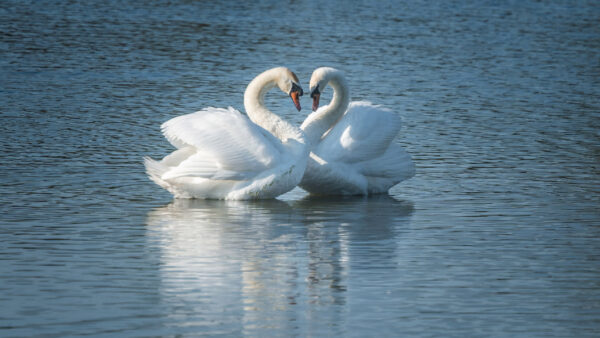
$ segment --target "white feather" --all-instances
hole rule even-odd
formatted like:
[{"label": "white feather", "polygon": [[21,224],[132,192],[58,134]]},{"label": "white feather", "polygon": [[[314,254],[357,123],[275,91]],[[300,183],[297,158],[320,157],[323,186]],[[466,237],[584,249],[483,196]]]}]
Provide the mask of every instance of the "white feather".
[{"label": "white feather", "polygon": [[349,96],[345,81],[339,71],[331,68],[321,68],[314,71],[310,86],[320,84],[321,91],[328,83],[334,88],[334,103],[321,108],[307,118],[302,128],[313,133],[323,127],[321,116],[328,114],[342,114],[340,118],[326,131],[320,139],[313,143],[306,171],[299,186],[313,194],[328,195],[350,195],[384,193],[400,182],[414,176],[415,168],[409,154],[394,141],[401,127],[401,118],[391,110],[363,101],[349,103]]},{"label": "white feather", "polygon": [[365,101],[351,102],[349,107],[343,116],[327,133],[313,150],[314,153],[320,156],[324,156],[331,161],[339,161],[349,163],[357,162],[377,157],[383,154],[391,142],[396,137],[401,125],[401,118],[389,110],[379,107]]},{"label": "white feather", "polygon": [[178,198],[239,199],[273,198],[294,188],[300,181],[304,172],[308,155],[308,148],[299,129],[287,126],[285,121],[269,117],[275,115],[262,106],[264,92],[263,88],[269,86],[281,78],[296,78],[286,68],[275,68],[261,74],[254,79],[245,94],[245,99],[255,107],[254,117],[270,128],[269,121],[275,121],[286,128],[276,137],[238,111],[230,107],[226,109],[209,107],[194,113],[176,117],[162,124],[161,129],[167,140],[178,149],[159,162],[145,157],[146,171],[152,180]]},{"label": "white feather", "polygon": [[[216,108],[206,108],[198,112],[174,118],[164,123],[161,127],[164,135],[172,144],[184,144],[202,150],[192,159],[201,163],[203,158],[207,158],[207,163],[213,163],[216,169],[233,170],[241,172],[255,172],[265,170],[280,160],[285,151],[282,147],[280,141],[262,128],[252,122],[238,111],[230,107],[228,109]],[[186,163],[191,167],[197,164]]]}]

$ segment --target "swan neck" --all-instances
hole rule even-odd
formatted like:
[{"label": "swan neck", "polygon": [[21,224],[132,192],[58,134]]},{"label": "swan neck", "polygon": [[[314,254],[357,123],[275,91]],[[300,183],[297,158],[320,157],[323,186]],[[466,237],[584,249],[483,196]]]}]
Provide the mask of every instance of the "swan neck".
[{"label": "swan neck", "polygon": [[332,124],[336,122],[347,109],[349,104],[350,99],[349,95],[349,91],[348,87],[344,78],[340,76],[336,76],[331,79],[329,83],[333,89],[334,93],[330,106],[331,111],[328,116],[328,120],[332,121]]},{"label": "swan neck", "polygon": [[334,126],[347,110],[350,100],[350,96],[348,87],[344,77],[338,72],[334,72],[329,75],[329,81],[328,83],[332,88],[334,92],[332,100],[330,104],[310,114],[303,124],[301,128],[306,134],[308,142],[313,145],[316,145],[326,131],[327,131]]},{"label": "swan neck", "polygon": [[290,138],[298,140],[305,144],[304,135],[298,128],[293,126],[283,119],[269,110],[264,103],[264,98],[267,92],[276,86],[281,74],[278,68],[264,71],[249,83],[244,94],[244,106],[247,114],[251,121],[263,128],[278,138],[284,141]]},{"label": "swan neck", "polygon": [[272,114],[264,105],[264,97],[266,93],[276,85],[276,75],[269,71],[266,71],[254,78],[248,85],[244,94],[244,106],[247,114],[250,119],[257,124],[260,124],[265,115]]}]

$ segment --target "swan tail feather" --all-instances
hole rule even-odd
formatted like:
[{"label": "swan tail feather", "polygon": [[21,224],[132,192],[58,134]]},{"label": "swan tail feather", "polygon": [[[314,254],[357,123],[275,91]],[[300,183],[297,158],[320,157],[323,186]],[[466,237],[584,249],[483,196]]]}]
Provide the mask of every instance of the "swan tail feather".
[{"label": "swan tail feather", "polygon": [[144,159],[144,163],[148,177],[157,184],[165,189],[169,190],[169,184],[162,179],[162,177],[169,168],[165,165],[158,161],[146,156]]},{"label": "swan tail feather", "polygon": [[362,163],[363,166],[361,170],[369,182],[369,187],[368,189],[370,194],[377,193],[385,193],[392,187],[397,184],[414,176],[415,174],[415,166],[409,154],[398,144],[392,144],[388,149],[383,156],[377,158],[377,159]]}]

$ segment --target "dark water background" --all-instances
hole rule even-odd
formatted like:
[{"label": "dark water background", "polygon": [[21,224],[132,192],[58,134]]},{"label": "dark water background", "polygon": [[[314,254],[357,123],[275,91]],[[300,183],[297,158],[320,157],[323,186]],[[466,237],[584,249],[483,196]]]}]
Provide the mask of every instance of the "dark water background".
[{"label": "dark water background", "polygon": [[[298,1],[0,1],[0,336],[171,336],[180,335],[241,336],[599,336],[600,324],[600,3],[596,1],[452,1]],[[247,83],[261,71],[281,64],[294,69],[307,90],[312,69],[326,65],[345,70],[353,99],[365,99],[397,110],[405,122],[398,141],[413,155],[418,175],[392,189],[389,197],[313,199],[297,189],[276,200],[257,202],[177,201],[145,177],[141,158],[147,154],[158,159],[173,150],[158,129],[165,120],[209,106],[242,108],[242,94]],[[298,125],[309,112],[310,100],[303,96],[304,111],[295,114],[289,99],[273,91],[267,104]]]}]

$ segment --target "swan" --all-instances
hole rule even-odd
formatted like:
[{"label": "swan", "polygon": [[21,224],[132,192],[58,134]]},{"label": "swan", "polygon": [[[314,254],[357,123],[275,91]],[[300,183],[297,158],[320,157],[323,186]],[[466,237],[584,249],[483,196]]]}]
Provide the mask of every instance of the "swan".
[{"label": "swan", "polygon": [[286,67],[277,67],[261,73],[249,83],[244,94],[244,104],[248,117],[231,107],[226,109],[209,107],[197,112],[173,118],[162,124],[161,128],[165,138],[178,149],[158,162],[146,156],[144,162],[149,178],[178,198],[191,198],[237,200],[274,198],[294,188],[300,181],[304,173],[309,152],[304,133],[299,128],[292,125],[270,111],[264,105],[264,96],[268,91],[276,86],[291,97],[296,109],[300,111],[299,97],[303,92],[296,75]]},{"label": "swan", "polygon": [[[401,126],[401,118],[390,110],[366,101],[350,102],[349,90],[343,73],[335,68],[321,67],[314,71],[310,80],[310,95],[313,100],[312,112],[301,125],[311,149],[305,173],[299,186],[310,193],[317,195],[364,195],[386,193],[392,187],[402,181],[411,178],[415,173],[415,168],[410,156],[401,146],[393,142]],[[319,109],[320,94],[329,85],[335,90],[331,103]]]}]

